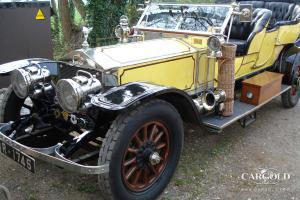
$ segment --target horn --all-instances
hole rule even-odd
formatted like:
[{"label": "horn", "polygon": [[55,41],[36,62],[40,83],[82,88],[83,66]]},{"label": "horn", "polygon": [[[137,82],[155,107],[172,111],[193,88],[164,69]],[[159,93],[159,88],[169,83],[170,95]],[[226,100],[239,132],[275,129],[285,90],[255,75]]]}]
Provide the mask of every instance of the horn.
[{"label": "horn", "polygon": [[193,100],[200,113],[209,112],[213,110],[218,103],[224,102],[226,98],[226,92],[220,89],[218,89],[213,92],[211,91],[207,91],[200,95],[200,96]]}]

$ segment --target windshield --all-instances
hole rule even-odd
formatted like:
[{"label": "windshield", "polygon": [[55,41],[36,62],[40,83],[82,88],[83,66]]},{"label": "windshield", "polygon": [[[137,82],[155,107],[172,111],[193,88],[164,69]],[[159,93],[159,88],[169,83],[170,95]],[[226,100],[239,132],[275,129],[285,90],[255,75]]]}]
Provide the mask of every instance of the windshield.
[{"label": "windshield", "polygon": [[213,30],[219,30],[219,32],[223,33],[230,18],[230,13],[231,7],[228,5],[212,5],[174,4],[150,4],[145,10],[143,14],[136,27],[138,29],[153,29],[170,31],[175,32],[183,32],[185,31],[199,33],[206,33],[213,32]]}]

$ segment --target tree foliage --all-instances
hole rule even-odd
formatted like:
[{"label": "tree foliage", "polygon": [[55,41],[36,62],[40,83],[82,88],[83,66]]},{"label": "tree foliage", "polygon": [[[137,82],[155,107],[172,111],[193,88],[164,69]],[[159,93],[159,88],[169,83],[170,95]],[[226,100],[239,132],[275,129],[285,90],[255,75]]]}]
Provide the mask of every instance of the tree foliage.
[{"label": "tree foliage", "polygon": [[83,41],[82,25],[84,24],[85,18],[85,7],[82,0],[61,0],[57,1],[55,0],[51,0],[52,9],[54,14],[52,18],[52,24],[51,28],[52,34],[52,39],[54,47],[54,58],[59,59],[69,51],[73,49],[81,48],[81,45]]},{"label": "tree foliage", "polygon": [[125,14],[128,16],[129,20],[131,26],[134,26],[137,22],[141,13],[138,12],[138,6],[139,4],[143,4],[144,2],[144,0],[131,0],[127,3],[125,11]]},{"label": "tree foliage", "polygon": [[[100,46],[112,44],[117,42],[114,32],[115,27],[119,24],[120,15],[128,15],[130,26],[135,25],[141,13],[138,12],[138,4],[143,4],[145,0],[87,0],[87,5],[83,4],[83,0],[51,0],[53,6],[58,2],[58,9],[55,10],[57,15],[54,18],[52,28],[55,36],[54,39],[58,47],[63,47],[66,49],[80,48],[82,33],[80,34],[81,26],[87,22],[87,26],[93,27],[92,31],[89,36],[89,42],[91,46]],[[181,3],[197,3],[212,2],[215,0],[152,0],[152,2],[165,2],[163,1]],[[78,24],[77,20],[79,15],[82,21]]]},{"label": "tree foliage", "polygon": [[86,15],[86,9],[84,4],[82,0],[72,0],[72,2],[76,8],[83,19],[85,19]]},{"label": "tree foliage", "polygon": [[92,46],[101,45],[106,45],[115,42],[114,30],[119,22],[119,18],[124,14],[126,3],[126,1],[122,0],[88,0],[87,11],[89,24],[93,29],[89,36],[89,41]]}]

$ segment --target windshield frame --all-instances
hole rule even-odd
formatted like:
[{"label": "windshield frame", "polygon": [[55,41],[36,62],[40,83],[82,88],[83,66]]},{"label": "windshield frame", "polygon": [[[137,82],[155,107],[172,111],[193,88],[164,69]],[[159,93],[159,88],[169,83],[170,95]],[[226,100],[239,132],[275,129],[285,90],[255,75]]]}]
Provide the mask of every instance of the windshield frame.
[{"label": "windshield frame", "polygon": [[224,7],[228,7],[229,9],[228,13],[221,27],[221,34],[224,34],[226,27],[228,24],[232,15],[233,11],[233,9],[231,5],[227,4],[187,4],[169,3],[152,3],[146,7],[138,22],[136,26],[132,27],[136,30],[142,31],[159,32],[165,33],[184,34],[188,35],[205,36],[209,36],[213,35],[213,32],[203,31],[195,31],[175,29],[156,28],[150,27],[141,26],[141,24],[144,18],[153,4],[155,5],[170,6],[174,5],[175,6],[205,6]]}]

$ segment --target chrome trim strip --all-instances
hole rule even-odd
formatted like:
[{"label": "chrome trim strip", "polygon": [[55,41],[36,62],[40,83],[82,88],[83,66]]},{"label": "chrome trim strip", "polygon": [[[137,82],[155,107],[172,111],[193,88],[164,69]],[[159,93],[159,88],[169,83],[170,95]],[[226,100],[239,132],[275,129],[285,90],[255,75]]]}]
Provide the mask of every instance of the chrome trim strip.
[{"label": "chrome trim strip", "polygon": [[145,31],[152,32],[150,31],[157,32],[167,33],[182,34],[189,35],[189,34],[197,36],[207,36],[207,37],[212,35],[214,33],[208,32],[193,31],[185,30],[175,30],[159,28],[145,27],[138,26],[134,26],[133,28],[141,31]]},{"label": "chrome trim strip", "polygon": [[56,147],[57,149],[58,144],[47,148],[32,148],[32,149],[41,153],[49,155],[54,154]]},{"label": "chrome trim strip", "polygon": [[108,173],[109,171],[109,165],[93,166],[87,166],[78,164],[66,159],[62,159],[51,156],[21,144],[15,141],[4,135],[1,131],[10,126],[10,123],[8,123],[0,127],[0,140],[5,143],[18,150],[36,159],[41,160],[65,169],[71,171],[83,174],[99,174]]}]

